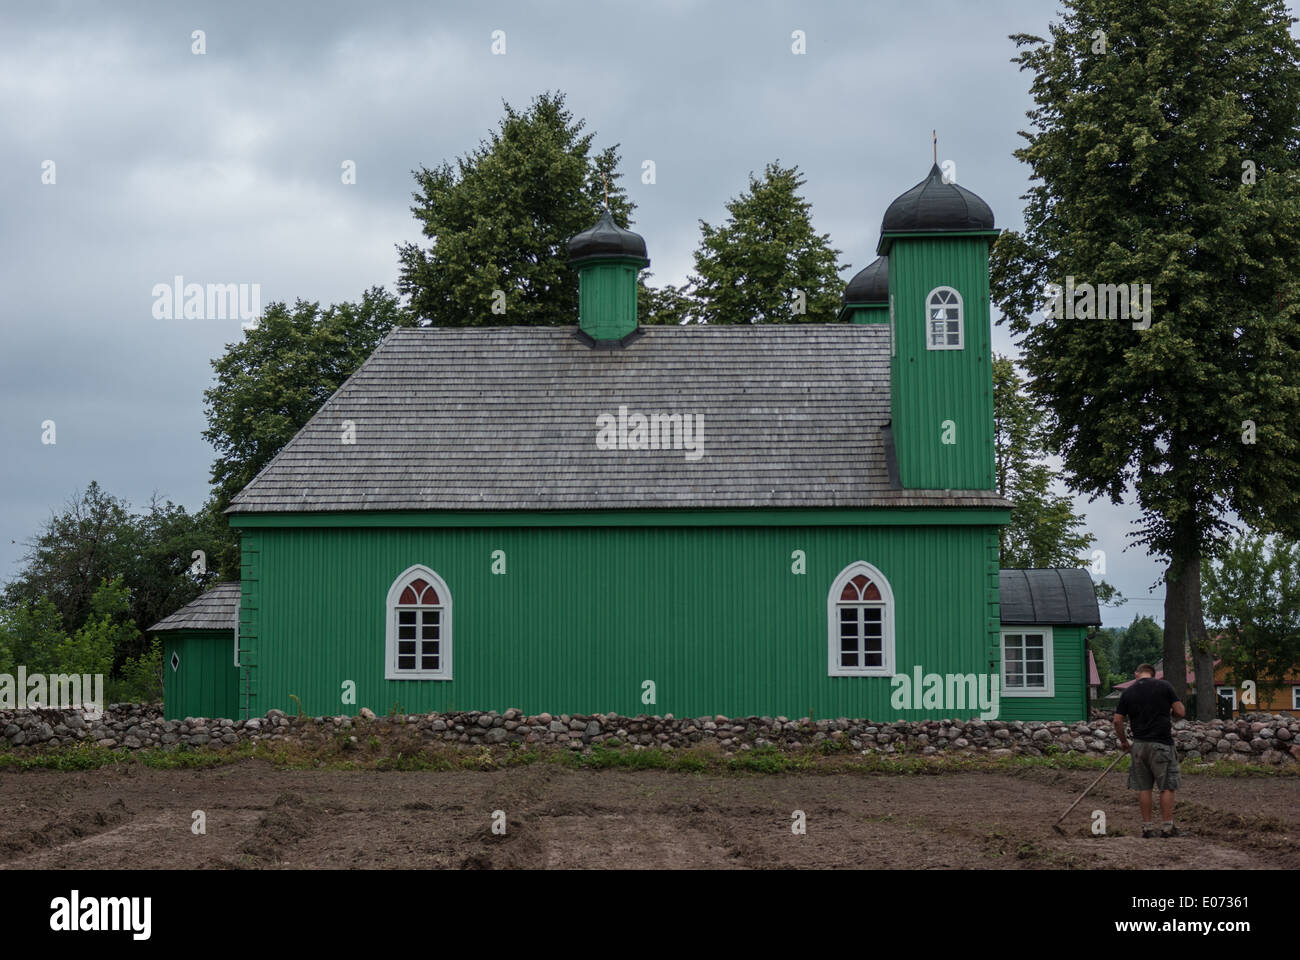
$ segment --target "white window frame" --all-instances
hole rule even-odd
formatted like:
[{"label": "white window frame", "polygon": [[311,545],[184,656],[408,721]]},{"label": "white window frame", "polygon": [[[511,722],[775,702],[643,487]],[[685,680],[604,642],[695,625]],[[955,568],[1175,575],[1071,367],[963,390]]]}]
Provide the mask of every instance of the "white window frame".
[{"label": "white window frame", "polygon": [[[1000,670],[1000,690],[1003,697],[1051,698],[1055,696],[1054,681],[1054,640],[1052,626],[1025,625],[1008,627],[1001,629],[1000,648],[1001,659]],[[1044,648],[1044,686],[1029,688],[1010,688],[1007,684],[1007,669],[1006,642],[1008,636],[1022,636],[1027,635],[1042,635]]]},{"label": "white window frame", "polygon": [[1237,693],[1237,689],[1232,686],[1221,685],[1216,687],[1216,702],[1218,697],[1225,696],[1231,700],[1232,710],[1236,711],[1238,708]]},{"label": "white window frame", "polygon": [[[452,661],[452,594],[446,583],[436,572],[423,564],[416,564],[401,573],[393,582],[388,592],[385,608],[386,633],[385,654],[385,680],[453,680]],[[417,578],[426,580],[434,589],[440,600],[441,615],[439,619],[439,648],[440,668],[436,670],[398,670],[398,603],[404,588]],[[417,663],[421,651],[417,645]]]},{"label": "white window frame", "polygon": [[1291,689],[1292,697],[1292,710],[1300,710],[1300,685],[1292,685]]},{"label": "white window frame", "polygon": [[[960,351],[964,349],[964,301],[959,291],[949,286],[937,286],[926,295],[924,308],[925,324],[924,328],[926,348],[933,351],[950,350]],[[934,345],[931,334],[931,300],[939,293],[951,293],[956,299],[956,305],[957,315],[955,321],[957,327],[957,344],[947,344],[947,339],[950,332],[946,325],[954,321],[945,320],[944,343],[939,345]]]},{"label": "white window frame", "polygon": [[[834,580],[828,593],[827,615],[828,629],[828,675],[846,677],[888,677],[894,675],[895,651],[894,622],[895,618],[895,603],[889,581],[878,568],[864,561],[857,561],[844,568]],[[866,667],[843,667],[840,662],[840,632],[839,599],[845,585],[858,574],[864,575],[876,585],[881,594],[882,614],[882,662],[880,666]]]}]

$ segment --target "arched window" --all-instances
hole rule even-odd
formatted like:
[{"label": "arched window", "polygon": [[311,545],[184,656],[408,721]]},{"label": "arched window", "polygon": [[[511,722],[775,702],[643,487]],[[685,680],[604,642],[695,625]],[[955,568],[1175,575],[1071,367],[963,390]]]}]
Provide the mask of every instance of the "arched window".
[{"label": "arched window", "polygon": [[927,350],[962,350],[964,342],[964,313],[962,299],[959,293],[951,287],[943,286],[933,289],[927,298]]},{"label": "arched window", "polygon": [[890,586],[881,572],[870,564],[859,561],[845,568],[834,581],[828,597],[828,632],[829,676],[892,676],[894,672],[894,603]]},{"label": "arched window", "polygon": [[404,572],[392,583],[387,599],[386,679],[452,679],[452,654],[451,641],[452,615],[451,594],[445,582],[429,568],[416,564]]}]

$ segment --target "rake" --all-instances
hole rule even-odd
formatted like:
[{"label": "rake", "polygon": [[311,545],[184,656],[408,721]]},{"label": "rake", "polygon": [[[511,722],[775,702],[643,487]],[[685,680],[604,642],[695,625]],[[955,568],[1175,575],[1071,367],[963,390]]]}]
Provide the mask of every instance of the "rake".
[{"label": "rake", "polygon": [[1066,835],[1060,824],[1088,793],[1092,791],[1111,770],[1118,764],[1120,760],[1129,754],[1120,752],[1107,767],[1079,796],[1052,826],[1053,830],[1059,834]]}]

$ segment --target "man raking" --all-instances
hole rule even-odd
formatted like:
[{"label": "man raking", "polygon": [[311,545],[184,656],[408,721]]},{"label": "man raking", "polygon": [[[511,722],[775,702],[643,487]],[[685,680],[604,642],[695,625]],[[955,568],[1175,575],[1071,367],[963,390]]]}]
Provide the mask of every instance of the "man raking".
[{"label": "man raking", "polygon": [[1139,803],[1143,822],[1142,837],[1158,836],[1153,822],[1153,789],[1159,788],[1162,822],[1159,837],[1179,836],[1179,832],[1173,822],[1175,792],[1180,785],[1180,770],[1172,736],[1172,717],[1183,718],[1187,710],[1167,681],[1155,678],[1155,667],[1145,663],[1135,669],[1136,682],[1121,694],[1113,719],[1121,751],[1131,751],[1125,730],[1125,718],[1131,720],[1133,737],[1128,787],[1139,792]]}]

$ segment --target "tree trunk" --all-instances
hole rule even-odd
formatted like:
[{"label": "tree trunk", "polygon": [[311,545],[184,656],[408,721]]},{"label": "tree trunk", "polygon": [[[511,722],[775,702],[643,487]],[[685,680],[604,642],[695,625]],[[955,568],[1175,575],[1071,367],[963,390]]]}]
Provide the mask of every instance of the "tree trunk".
[{"label": "tree trunk", "polygon": [[1187,657],[1191,654],[1197,695],[1196,720],[1211,720],[1216,716],[1217,696],[1214,683],[1214,658],[1209,649],[1208,636],[1204,621],[1201,593],[1201,553],[1195,528],[1194,511],[1188,511],[1180,523],[1178,541],[1166,575],[1164,642],[1164,676],[1182,700],[1186,697]]},{"label": "tree trunk", "polygon": [[1170,683],[1181,701],[1186,699],[1186,639],[1189,626],[1189,605],[1187,595],[1190,585],[1186,573],[1187,563],[1184,557],[1176,556],[1171,559],[1166,575],[1165,613],[1163,655],[1164,679]]}]

